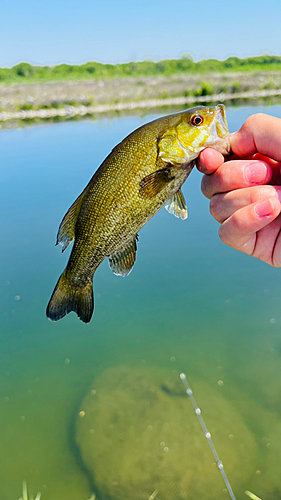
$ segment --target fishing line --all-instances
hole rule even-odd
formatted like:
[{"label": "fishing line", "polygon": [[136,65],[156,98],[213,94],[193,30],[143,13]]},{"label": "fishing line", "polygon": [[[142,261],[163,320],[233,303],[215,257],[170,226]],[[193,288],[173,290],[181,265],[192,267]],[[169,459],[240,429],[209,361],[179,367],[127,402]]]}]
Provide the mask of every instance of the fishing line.
[{"label": "fishing line", "polygon": [[186,392],[190,399],[196,414],[198,418],[203,431],[206,438],[210,447],[218,468],[221,474],[226,487],[230,496],[232,500],[236,500],[236,499],[229,482],[225,472],[223,464],[219,457],[211,438],[211,435],[206,426],[203,418],[201,413],[201,409],[199,408],[193,395],[193,392],[189,385],[185,374],[181,372],[180,377],[185,388]]}]

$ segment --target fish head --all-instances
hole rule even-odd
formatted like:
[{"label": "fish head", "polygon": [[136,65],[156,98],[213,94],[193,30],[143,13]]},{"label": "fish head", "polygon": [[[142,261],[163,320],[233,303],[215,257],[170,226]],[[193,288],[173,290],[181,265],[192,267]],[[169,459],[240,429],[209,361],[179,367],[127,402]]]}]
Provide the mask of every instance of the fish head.
[{"label": "fish head", "polygon": [[175,128],[178,142],[179,142],[186,152],[186,157],[190,160],[195,159],[204,148],[209,147],[217,150],[225,155],[229,154],[230,150],[229,132],[226,117],[225,105],[220,104],[212,107],[204,106],[200,106],[189,109],[181,113],[181,120]]}]

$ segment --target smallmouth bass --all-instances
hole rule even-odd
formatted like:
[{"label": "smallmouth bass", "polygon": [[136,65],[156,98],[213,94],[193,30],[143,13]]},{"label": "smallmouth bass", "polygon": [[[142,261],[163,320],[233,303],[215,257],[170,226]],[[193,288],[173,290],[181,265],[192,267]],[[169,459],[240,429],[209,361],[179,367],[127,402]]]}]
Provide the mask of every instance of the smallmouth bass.
[{"label": "smallmouth bass", "polygon": [[61,244],[63,252],[74,239],[74,243],[68,263],[57,283],[47,307],[47,317],[53,321],[57,321],[73,310],[83,322],[88,323],[92,316],[94,307],[93,290],[93,275],[103,260],[108,257],[110,267],[115,274],[127,277],[135,263],[139,230],[165,205],[170,213],[181,219],[187,219],[187,210],[181,187],[189,175],[200,152],[207,147],[211,147],[226,155],[230,152],[230,146],[225,111],[225,107],[221,104],[213,107],[199,106],[174,114],[162,117],[144,125],[133,132],[114,148],[95,173],[84,190],[72,205],[64,217],[59,227],[56,244]]}]

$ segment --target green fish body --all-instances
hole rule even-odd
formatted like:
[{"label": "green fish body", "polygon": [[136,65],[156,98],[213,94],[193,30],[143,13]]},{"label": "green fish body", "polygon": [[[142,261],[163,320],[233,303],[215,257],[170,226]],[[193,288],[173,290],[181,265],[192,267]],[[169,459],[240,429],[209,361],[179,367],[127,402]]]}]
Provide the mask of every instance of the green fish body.
[{"label": "green fish body", "polygon": [[57,244],[61,244],[64,251],[74,238],[74,244],[66,269],[60,277],[47,307],[47,315],[50,320],[57,321],[71,311],[75,312],[82,321],[89,322],[94,309],[93,292],[93,275],[100,264],[108,256],[111,270],[118,275],[125,276],[129,274],[135,262],[139,230],[165,205],[169,212],[182,219],[187,218],[187,211],[181,188],[191,171],[200,152],[206,147],[212,147],[225,154],[229,153],[228,129],[223,104],[215,107],[201,106],[160,118],[142,126],[133,132],[114,148],[101,165],[86,187],[67,212],[60,225],[57,238]]}]

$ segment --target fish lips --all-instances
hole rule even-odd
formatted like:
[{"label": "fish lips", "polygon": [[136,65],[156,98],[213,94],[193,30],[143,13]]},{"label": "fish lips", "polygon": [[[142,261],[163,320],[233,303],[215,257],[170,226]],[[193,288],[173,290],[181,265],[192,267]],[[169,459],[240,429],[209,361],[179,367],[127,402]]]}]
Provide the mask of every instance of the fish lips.
[{"label": "fish lips", "polygon": [[211,134],[209,138],[205,143],[205,147],[210,147],[217,150],[224,155],[229,155],[231,151],[230,143],[228,126],[226,118],[226,112],[224,104],[220,104],[215,107],[215,117],[210,127]]}]

